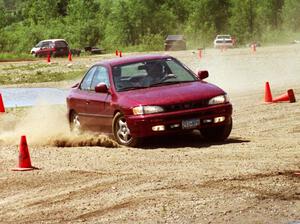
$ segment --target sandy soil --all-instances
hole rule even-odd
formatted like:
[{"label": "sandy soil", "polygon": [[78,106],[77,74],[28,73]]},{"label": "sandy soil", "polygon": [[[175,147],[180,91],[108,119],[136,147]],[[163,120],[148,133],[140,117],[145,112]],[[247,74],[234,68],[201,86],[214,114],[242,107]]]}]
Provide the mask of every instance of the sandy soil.
[{"label": "sandy soil", "polygon": [[[226,142],[219,144],[206,143],[198,133],[163,139],[155,138],[147,140],[143,148],[132,148],[120,147],[104,136],[93,136],[89,134],[82,137],[70,136],[65,119],[65,107],[36,107],[25,110],[11,110],[7,113],[0,115],[0,223],[247,223],[300,223],[300,176],[297,174],[300,170],[300,102],[290,103],[263,104],[263,97],[265,80],[270,82],[273,96],[281,95],[292,87],[298,99],[300,91],[300,47],[295,45],[289,46],[257,48],[257,52],[253,53],[248,49],[235,49],[222,52],[212,49],[204,51],[204,56],[199,60],[196,51],[170,52],[193,69],[206,69],[210,71],[209,81],[216,83],[229,93],[234,107],[232,134]],[[18,164],[18,143],[21,134],[26,134],[33,165],[41,169],[27,172],[15,172],[10,170]],[[57,147],[63,145],[72,147]]]}]

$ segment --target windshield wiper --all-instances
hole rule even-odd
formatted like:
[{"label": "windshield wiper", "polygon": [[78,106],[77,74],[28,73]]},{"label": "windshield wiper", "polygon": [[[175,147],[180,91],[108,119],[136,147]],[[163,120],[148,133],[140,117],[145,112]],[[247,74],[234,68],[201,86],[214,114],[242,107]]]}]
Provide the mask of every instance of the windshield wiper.
[{"label": "windshield wiper", "polygon": [[138,87],[127,87],[119,89],[119,91],[126,91],[130,90],[139,89],[147,88],[147,86],[140,86]]},{"label": "windshield wiper", "polygon": [[175,84],[182,83],[192,82],[196,80],[190,80],[188,81],[173,81],[163,82],[151,84],[150,87],[158,86],[169,85]]}]

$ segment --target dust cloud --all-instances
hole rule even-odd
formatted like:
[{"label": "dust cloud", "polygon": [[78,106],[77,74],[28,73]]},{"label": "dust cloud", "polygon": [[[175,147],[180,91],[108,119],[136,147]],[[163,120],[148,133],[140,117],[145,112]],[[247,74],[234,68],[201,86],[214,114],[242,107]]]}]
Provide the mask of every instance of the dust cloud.
[{"label": "dust cloud", "polygon": [[54,106],[40,104],[31,108],[15,109],[0,115],[0,144],[4,144],[15,145],[19,144],[20,138],[23,134],[26,136],[28,144],[34,145],[47,146],[66,147],[91,146],[118,147],[118,144],[107,136],[88,133],[80,135],[76,135],[70,132],[67,116],[67,114],[65,106]]},{"label": "dust cloud", "polygon": [[[178,52],[175,56],[182,61],[195,72],[202,70],[207,70],[209,73],[209,77],[204,80],[217,85],[230,94],[243,94],[255,91],[256,92],[261,91],[263,94],[265,82],[270,82],[272,88],[282,89],[284,90],[295,87],[290,85],[292,83],[296,84],[299,83],[300,63],[299,65],[300,49],[300,45],[290,45],[286,46],[276,46],[258,47],[254,53],[250,48],[236,48],[224,50],[216,49],[203,49],[201,59],[198,55],[198,50]],[[174,54],[172,51],[170,54]]]},{"label": "dust cloud", "polygon": [[94,146],[103,146],[111,148],[119,147],[119,145],[114,141],[107,136],[105,135],[98,135],[86,133],[85,134],[79,135],[72,135],[59,137],[55,137],[50,139],[49,144],[54,146],[61,147],[75,147]]}]

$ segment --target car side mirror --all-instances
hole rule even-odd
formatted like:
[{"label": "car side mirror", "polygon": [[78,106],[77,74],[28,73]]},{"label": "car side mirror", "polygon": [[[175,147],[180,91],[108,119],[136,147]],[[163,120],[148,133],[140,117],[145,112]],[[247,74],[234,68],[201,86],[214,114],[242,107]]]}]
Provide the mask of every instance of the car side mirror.
[{"label": "car side mirror", "polygon": [[209,77],[209,75],[208,71],[204,70],[202,71],[198,71],[198,74],[197,75],[200,80],[202,80],[208,77]]},{"label": "car side mirror", "polygon": [[96,86],[95,87],[95,92],[100,93],[108,93],[109,92],[106,84],[102,82],[100,83]]}]

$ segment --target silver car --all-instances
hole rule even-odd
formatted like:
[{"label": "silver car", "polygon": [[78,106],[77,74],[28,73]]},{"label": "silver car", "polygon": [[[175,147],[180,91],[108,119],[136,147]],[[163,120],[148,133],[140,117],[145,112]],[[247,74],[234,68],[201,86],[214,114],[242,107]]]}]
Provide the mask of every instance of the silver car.
[{"label": "silver car", "polygon": [[217,35],[214,41],[214,47],[217,48],[230,48],[234,47],[234,42],[232,37],[230,36],[232,35]]}]

